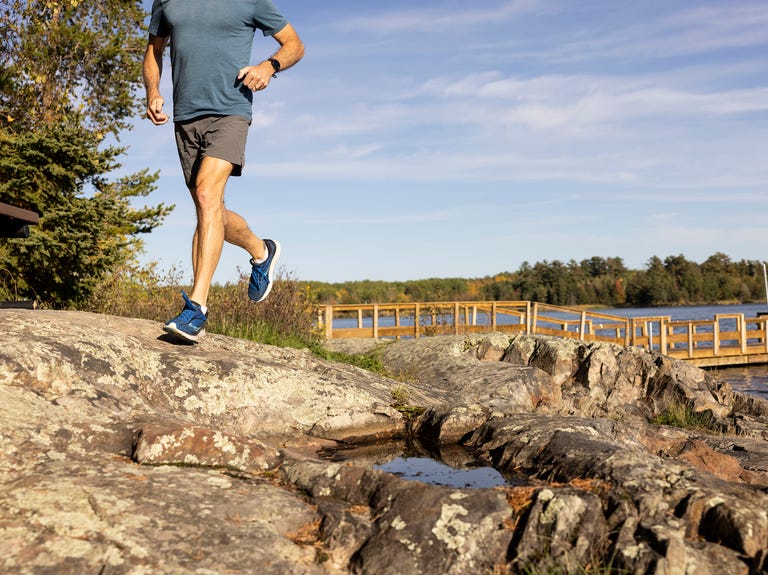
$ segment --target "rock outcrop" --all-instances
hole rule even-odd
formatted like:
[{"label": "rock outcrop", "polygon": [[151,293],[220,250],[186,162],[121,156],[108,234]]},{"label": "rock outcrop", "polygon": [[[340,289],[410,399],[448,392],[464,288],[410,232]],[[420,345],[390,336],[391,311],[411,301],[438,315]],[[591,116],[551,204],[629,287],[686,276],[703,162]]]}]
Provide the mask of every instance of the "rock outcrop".
[{"label": "rock outcrop", "polygon": [[[273,574],[425,574],[579,573],[598,564],[604,572],[707,575],[767,573],[768,569],[768,403],[735,392],[705,372],[660,355],[609,345],[551,338],[494,334],[429,338],[378,345],[377,352],[398,381],[316,358],[305,351],[280,349],[210,334],[197,346],[180,346],[166,339],[154,322],[71,312],[0,310],[0,539],[0,572],[27,574],[179,574],[244,573]],[[511,479],[509,485],[490,489],[468,489],[408,481],[374,468],[375,456],[339,462],[321,458],[320,451],[357,443],[380,444],[408,437],[453,461],[484,462]],[[691,419],[691,429],[654,424],[675,410]]]}]

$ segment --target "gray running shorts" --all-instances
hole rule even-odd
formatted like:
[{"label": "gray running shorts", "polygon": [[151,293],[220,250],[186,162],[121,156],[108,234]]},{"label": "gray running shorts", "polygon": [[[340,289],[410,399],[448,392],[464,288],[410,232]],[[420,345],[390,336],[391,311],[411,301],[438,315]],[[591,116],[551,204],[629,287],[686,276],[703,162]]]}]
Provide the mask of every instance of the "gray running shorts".
[{"label": "gray running shorts", "polygon": [[250,122],[246,117],[231,115],[227,116],[209,115],[198,117],[191,120],[175,123],[175,136],[180,160],[184,174],[185,181],[189,189],[193,189],[196,184],[197,175],[203,158],[208,156],[229,161],[233,166],[231,176],[240,176],[244,165],[246,141]]}]

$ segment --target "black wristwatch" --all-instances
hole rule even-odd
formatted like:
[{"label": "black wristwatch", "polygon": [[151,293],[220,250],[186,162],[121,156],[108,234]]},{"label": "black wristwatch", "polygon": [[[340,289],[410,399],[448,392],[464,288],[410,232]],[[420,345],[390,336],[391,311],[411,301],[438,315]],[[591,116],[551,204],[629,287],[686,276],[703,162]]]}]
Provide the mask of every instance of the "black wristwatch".
[{"label": "black wristwatch", "polygon": [[273,58],[269,58],[268,61],[272,66],[274,71],[273,75],[273,79],[277,77],[277,73],[280,72],[281,68],[281,64],[280,63],[277,59]]}]

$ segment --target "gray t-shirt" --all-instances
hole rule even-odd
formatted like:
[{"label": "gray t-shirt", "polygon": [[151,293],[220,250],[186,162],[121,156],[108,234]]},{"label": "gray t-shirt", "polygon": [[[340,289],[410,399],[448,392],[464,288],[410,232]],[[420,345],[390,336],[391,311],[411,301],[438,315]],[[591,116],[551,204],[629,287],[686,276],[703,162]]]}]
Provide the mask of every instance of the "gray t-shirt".
[{"label": "gray t-shirt", "polygon": [[148,32],[154,36],[170,38],[173,86],[174,122],[183,121],[206,115],[238,115],[251,119],[253,94],[237,80],[238,70],[249,65],[255,30],[260,29],[266,37],[273,35],[288,25],[286,19],[279,13],[271,0],[219,0],[215,3],[208,0],[154,0]]}]

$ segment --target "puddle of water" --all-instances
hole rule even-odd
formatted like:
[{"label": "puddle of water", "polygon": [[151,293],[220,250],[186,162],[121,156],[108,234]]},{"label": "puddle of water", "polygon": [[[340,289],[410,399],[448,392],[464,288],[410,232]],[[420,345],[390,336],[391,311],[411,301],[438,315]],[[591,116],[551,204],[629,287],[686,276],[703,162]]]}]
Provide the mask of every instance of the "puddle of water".
[{"label": "puddle of water", "polygon": [[413,480],[435,485],[440,485],[461,488],[489,488],[509,485],[509,483],[500,472],[493,468],[485,467],[458,469],[436,460],[425,457],[398,457],[388,462],[374,467],[407,480]]},{"label": "puddle of water", "polygon": [[404,479],[457,488],[489,488],[514,485],[523,485],[527,483],[527,478],[519,475],[506,476],[494,468],[477,461],[470,451],[460,446],[447,446],[439,449],[434,447],[429,448],[417,442],[393,442],[382,445],[366,445],[321,452],[323,458],[338,462],[345,461],[361,467],[376,469],[395,475]]}]

